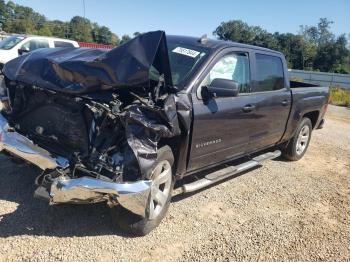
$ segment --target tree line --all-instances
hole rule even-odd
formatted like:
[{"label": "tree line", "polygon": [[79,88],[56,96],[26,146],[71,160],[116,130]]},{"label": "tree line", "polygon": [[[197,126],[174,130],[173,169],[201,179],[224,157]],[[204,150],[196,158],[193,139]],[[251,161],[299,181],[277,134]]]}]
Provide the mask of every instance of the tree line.
[{"label": "tree line", "polygon": [[[218,39],[250,44],[281,51],[285,54],[289,68],[341,73],[350,73],[350,52],[346,35],[344,34],[337,36],[331,32],[330,27],[333,22],[325,18],[321,18],[317,25],[309,26],[301,26],[298,34],[273,32],[272,34],[259,26],[251,26],[240,20],[234,20],[223,22],[217,27],[213,33]],[[98,24],[80,16],[74,16],[70,21],[66,22],[58,20],[49,20],[43,15],[33,10],[32,8],[16,4],[11,1],[0,0],[0,29],[6,32],[24,34],[30,34],[73,39],[77,41],[116,45],[120,45],[141,33],[136,31],[132,36],[125,34],[121,38],[107,27]]]},{"label": "tree line", "polygon": [[340,73],[350,73],[350,52],[346,35],[344,34],[337,36],[331,32],[330,27],[333,22],[325,18],[321,18],[316,26],[300,26],[300,30],[298,34],[286,33],[278,33],[280,32],[271,33],[267,31],[259,26],[251,26],[240,20],[232,20],[227,22],[223,22],[217,27],[213,33],[218,39],[232,41],[260,46],[280,51],[285,54],[289,68],[305,70],[309,70]]},{"label": "tree line", "polygon": [[5,0],[0,0],[0,31],[4,31],[10,33],[40,35],[45,36],[52,36],[60,38],[66,38],[84,42],[90,42],[113,45],[119,45],[128,41],[132,38],[138,36],[141,32],[136,32],[131,36],[126,34],[119,38],[119,36],[111,31],[108,27],[99,25],[98,23],[92,22],[88,19],[80,16],[74,16],[70,21],[66,22],[58,20],[49,20],[43,15],[26,6],[19,5],[11,1],[5,2]]},{"label": "tree line", "polygon": [[11,1],[5,2],[4,0],[0,0],[0,29],[6,32],[22,34],[28,34],[50,36],[73,39],[77,41],[116,45],[122,42],[130,39],[130,37],[126,35],[120,39],[117,34],[113,33],[108,27],[99,25],[98,23],[92,22],[88,19],[80,16],[74,16],[70,21],[66,22],[58,20],[49,20],[43,15],[33,10],[32,8],[16,4]]}]

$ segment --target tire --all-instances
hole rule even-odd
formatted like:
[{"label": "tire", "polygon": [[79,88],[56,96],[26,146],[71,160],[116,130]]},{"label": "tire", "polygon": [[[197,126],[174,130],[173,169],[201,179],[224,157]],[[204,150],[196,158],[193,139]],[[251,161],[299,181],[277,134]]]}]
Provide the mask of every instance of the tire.
[{"label": "tire", "polygon": [[288,160],[292,161],[296,161],[301,159],[304,155],[306,152],[310,142],[311,138],[312,128],[312,124],[310,119],[308,118],[303,118],[299,124],[295,133],[294,137],[289,141],[287,145],[282,151],[282,156]]},{"label": "tire", "polygon": [[[158,185],[156,190],[163,190],[163,192],[166,197],[162,199],[162,204],[158,204],[153,196],[156,194],[151,194],[148,205],[146,211],[146,218],[142,217],[131,212],[119,205],[112,208],[112,214],[118,226],[124,231],[130,234],[138,236],[143,236],[149,233],[159,225],[166,214],[170,205],[171,198],[173,189],[175,182],[174,177],[172,173],[172,168],[174,161],[173,154],[169,146],[164,146],[158,150],[157,155],[157,160],[155,161],[151,176],[151,179],[155,181],[154,174],[158,173],[159,168],[166,170],[170,167],[170,182],[168,179],[165,183]],[[163,174],[164,170],[160,172]]]}]

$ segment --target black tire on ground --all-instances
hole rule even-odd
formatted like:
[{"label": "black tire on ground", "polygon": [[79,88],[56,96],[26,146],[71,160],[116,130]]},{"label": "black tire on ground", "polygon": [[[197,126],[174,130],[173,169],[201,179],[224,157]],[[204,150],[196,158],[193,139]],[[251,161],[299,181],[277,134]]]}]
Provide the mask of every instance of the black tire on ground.
[{"label": "black tire on ground", "polygon": [[[296,161],[302,158],[306,152],[310,142],[311,138],[312,128],[312,124],[310,119],[308,118],[303,118],[300,122],[297,128],[294,136],[288,143],[286,147],[282,149],[282,156],[288,160],[292,161]],[[303,150],[298,152],[298,139],[304,127],[308,127],[304,129],[304,130],[308,128],[308,138],[307,142],[305,142],[304,146],[305,146]]]},{"label": "black tire on ground", "polygon": [[[131,212],[119,205],[111,209],[113,218],[116,222],[119,227],[124,231],[130,234],[138,236],[143,236],[149,233],[158,226],[167,213],[170,203],[173,189],[175,182],[173,174],[171,176],[171,181],[170,192],[166,200],[166,203],[157,217],[153,219],[150,219],[149,215],[149,205],[147,208],[146,213],[146,217],[144,218]],[[165,160],[169,162],[172,168],[174,161],[174,157],[172,151],[169,146],[164,146],[158,150],[157,155],[157,159],[154,165],[154,167],[161,162]]]}]

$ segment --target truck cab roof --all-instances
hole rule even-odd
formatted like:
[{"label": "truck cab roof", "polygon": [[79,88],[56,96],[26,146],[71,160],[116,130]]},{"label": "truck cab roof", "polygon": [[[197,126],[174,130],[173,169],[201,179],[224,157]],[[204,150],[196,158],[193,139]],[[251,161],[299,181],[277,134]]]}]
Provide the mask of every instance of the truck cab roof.
[{"label": "truck cab roof", "polygon": [[206,38],[201,41],[201,37],[184,36],[178,35],[167,35],[167,37],[168,41],[173,42],[177,42],[183,44],[191,45],[201,47],[205,47],[211,49],[215,52],[215,51],[219,51],[225,48],[231,47],[235,47],[248,49],[257,50],[274,53],[281,55],[282,53],[274,50],[262,47],[245,44],[231,41],[217,40]]}]

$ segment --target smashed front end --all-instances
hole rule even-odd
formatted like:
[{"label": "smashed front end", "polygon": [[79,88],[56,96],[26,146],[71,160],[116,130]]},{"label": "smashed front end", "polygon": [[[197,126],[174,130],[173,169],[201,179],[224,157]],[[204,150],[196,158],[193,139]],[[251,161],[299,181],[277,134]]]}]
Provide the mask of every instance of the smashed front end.
[{"label": "smashed front end", "polygon": [[36,182],[38,186],[36,196],[47,199],[51,204],[66,203],[92,203],[106,201],[111,205],[119,204],[136,214],[144,216],[152,185],[150,178],[152,166],[157,157],[157,147],[166,140],[175,141],[181,132],[178,119],[176,96],[172,87],[170,69],[164,32],[158,31],[142,35],[119,47],[107,52],[103,50],[63,48],[38,50],[13,60],[5,65],[4,72],[6,86],[2,86],[3,97],[7,96],[7,105],[0,113],[0,150],[21,158],[39,167],[42,171]]}]

